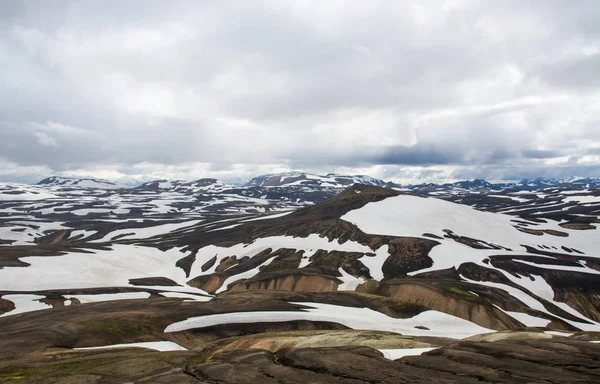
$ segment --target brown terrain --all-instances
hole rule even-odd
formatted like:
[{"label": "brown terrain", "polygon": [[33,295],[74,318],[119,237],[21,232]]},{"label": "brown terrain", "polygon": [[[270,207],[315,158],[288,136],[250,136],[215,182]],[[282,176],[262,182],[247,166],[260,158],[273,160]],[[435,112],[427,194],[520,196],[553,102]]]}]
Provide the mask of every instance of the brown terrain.
[{"label": "brown terrain", "polygon": [[[348,330],[335,324],[296,322],[223,326],[189,332],[163,333],[163,329],[172,322],[199,315],[232,311],[294,309],[287,301],[319,300],[351,306],[361,306],[368,300],[368,296],[346,293],[328,295],[275,292],[228,293],[208,303],[187,303],[177,299],[126,300],[57,308],[44,313],[33,312],[0,319],[0,382],[39,383],[113,383],[117,382],[154,383],[234,383],[279,382],[352,383],[370,382],[397,383],[437,382],[444,383],[496,382],[551,383],[590,383],[599,381],[600,345],[588,341],[600,338],[594,334],[578,333],[569,338],[545,334],[538,331],[501,333],[494,337],[460,341],[441,338],[403,336],[387,332]],[[133,348],[109,350],[77,350],[72,348],[166,339],[176,342],[191,350],[162,352]],[[378,348],[437,348],[420,356],[404,357],[397,361],[385,359]],[[401,312],[397,302],[382,298],[369,303],[394,316],[411,316],[416,308],[408,306],[409,312]]]}]

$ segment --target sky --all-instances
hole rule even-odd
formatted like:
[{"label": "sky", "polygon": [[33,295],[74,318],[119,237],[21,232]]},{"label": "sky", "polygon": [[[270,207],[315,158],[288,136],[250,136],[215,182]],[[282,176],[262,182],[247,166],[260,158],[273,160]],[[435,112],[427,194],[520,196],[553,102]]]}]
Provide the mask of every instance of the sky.
[{"label": "sky", "polygon": [[50,175],[93,176],[116,181],[213,177],[226,181],[242,181],[260,174],[299,170],[318,173],[364,174],[398,182],[445,181],[464,179],[515,180],[538,177],[600,176],[600,2],[595,0],[411,1],[298,0],[198,1],[57,1],[1,0],[0,5],[0,181],[35,182]]}]

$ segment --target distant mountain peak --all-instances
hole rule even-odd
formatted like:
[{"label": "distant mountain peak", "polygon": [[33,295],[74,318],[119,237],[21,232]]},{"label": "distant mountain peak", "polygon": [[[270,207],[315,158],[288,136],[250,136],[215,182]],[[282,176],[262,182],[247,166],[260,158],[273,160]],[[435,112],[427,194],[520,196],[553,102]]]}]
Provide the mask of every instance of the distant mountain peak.
[{"label": "distant mountain peak", "polygon": [[267,174],[256,177],[250,180],[246,186],[270,187],[293,186],[314,186],[334,188],[344,188],[354,184],[360,184],[382,186],[387,184],[382,180],[363,175],[341,175],[330,173],[324,175],[320,175],[302,172],[288,172],[276,174]]},{"label": "distant mountain peak", "polygon": [[101,179],[93,178],[83,178],[69,177],[55,176],[51,176],[38,182],[37,185],[52,186],[58,186],[80,188],[112,189],[117,189],[122,187],[122,186],[110,181]]},{"label": "distant mountain peak", "polygon": [[222,187],[227,185],[214,178],[201,178],[193,181],[177,180],[170,180],[164,179],[148,181],[136,187],[138,189],[151,191],[186,190],[199,190],[214,187]]},{"label": "distant mountain peak", "polygon": [[595,184],[600,185],[600,177],[584,177],[573,176],[569,177],[551,178],[540,177],[533,179],[525,179],[520,181],[517,185],[527,187],[535,187],[537,188],[547,186],[545,187],[557,186],[565,184]]}]

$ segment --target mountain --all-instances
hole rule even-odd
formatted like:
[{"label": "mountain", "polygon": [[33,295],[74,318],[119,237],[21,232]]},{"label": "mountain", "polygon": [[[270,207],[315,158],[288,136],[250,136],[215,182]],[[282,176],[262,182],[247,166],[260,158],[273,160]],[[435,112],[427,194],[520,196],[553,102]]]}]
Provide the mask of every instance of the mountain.
[{"label": "mountain", "polygon": [[[575,187],[497,190],[480,180],[467,184],[400,190],[356,183],[338,192],[328,174],[315,187],[301,183],[311,176],[294,180],[279,176],[279,186],[230,187],[210,178],[192,182],[156,181],[134,188],[110,191],[46,186],[0,185],[0,381],[39,382],[129,382],[296,383],[417,382],[433,378],[443,382],[534,382],[596,382],[600,344],[600,260],[599,256],[600,191]],[[330,197],[313,205],[294,196],[322,195],[324,190],[332,190]]]},{"label": "mountain", "polygon": [[82,188],[107,189],[115,189],[122,188],[122,186],[112,182],[105,180],[93,178],[76,178],[66,177],[53,176],[46,178],[37,183],[37,185]]},{"label": "mountain", "polygon": [[332,173],[325,175],[320,175],[298,172],[287,172],[289,173],[272,174],[264,175],[253,178],[247,184],[247,186],[273,187],[292,186],[320,187],[331,188],[344,188],[356,183],[370,185],[382,186],[386,183],[384,181],[367,176],[361,175],[348,176],[344,175],[337,175]]},{"label": "mountain", "polygon": [[478,191],[527,190],[557,187],[565,189],[594,189],[600,187],[600,178],[594,177],[583,178],[575,177],[547,179],[548,178],[524,179],[517,183],[491,183],[483,179],[463,180],[457,182],[440,184],[432,183],[426,183],[407,185],[402,185],[363,175],[339,175],[331,173],[324,175],[319,175],[301,172],[289,172],[285,173],[261,175],[253,178],[248,182],[242,185],[222,183],[216,179],[205,178],[192,181],[176,180],[157,180],[141,183],[134,180],[128,183],[120,184],[104,180],[92,178],[72,178],[53,176],[40,181],[37,185],[82,188],[111,189],[128,188],[150,191],[177,191],[191,193],[197,193],[211,189],[229,189],[239,191],[246,189],[250,195],[273,193],[267,189],[253,190],[251,188],[269,188],[278,187],[280,191],[293,191],[297,193],[310,191],[314,193],[322,193],[322,198],[317,197],[314,201],[321,201],[332,196],[332,191],[336,190],[340,191],[356,183],[402,190],[409,190],[422,194],[428,194],[432,192],[437,195],[461,194],[465,192]]},{"label": "mountain", "polygon": [[480,190],[484,189],[491,190],[500,190],[510,188],[513,184],[505,183],[497,183],[493,184],[485,180],[481,179],[476,179],[472,180],[466,180],[457,182],[450,184],[446,184],[444,185],[469,190]]},{"label": "mountain", "polygon": [[583,188],[596,188],[600,187],[600,177],[589,177],[585,178],[579,177],[553,178],[540,178],[542,177],[530,180],[525,179],[516,184],[516,186],[525,187],[542,188],[556,186],[579,186]]},{"label": "mountain", "polygon": [[232,187],[212,178],[202,178],[194,181],[172,180],[156,180],[143,183],[134,188],[139,190],[154,191],[159,192],[157,191],[186,192],[197,193],[203,191],[218,189],[225,187]]}]

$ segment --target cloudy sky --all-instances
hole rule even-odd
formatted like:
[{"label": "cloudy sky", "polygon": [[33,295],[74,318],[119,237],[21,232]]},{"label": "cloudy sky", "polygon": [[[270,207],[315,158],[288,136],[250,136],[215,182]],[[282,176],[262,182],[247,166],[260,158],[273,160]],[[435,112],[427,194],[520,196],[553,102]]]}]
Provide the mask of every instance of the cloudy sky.
[{"label": "cloudy sky", "polygon": [[352,0],[286,1],[53,1],[1,0],[0,5],[0,180],[32,182],[51,174],[71,176],[91,175],[113,180],[215,177],[226,180],[242,180],[258,174],[295,170],[365,174],[399,182],[434,181],[481,177],[493,180],[510,180],[540,176],[600,176],[600,2],[595,0],[483,1],[356,1]]}]

